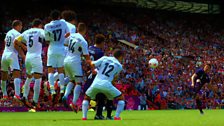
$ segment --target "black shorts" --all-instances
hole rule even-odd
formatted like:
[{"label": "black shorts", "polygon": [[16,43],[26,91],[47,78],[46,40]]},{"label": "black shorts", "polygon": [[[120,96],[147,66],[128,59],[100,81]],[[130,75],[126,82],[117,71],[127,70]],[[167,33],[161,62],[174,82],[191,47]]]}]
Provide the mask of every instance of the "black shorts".
[{"label": "black shorts", "polygon": [[199,83],[198,82],[194,88],[194,99],[198,93],[200,96],[202,94],[201,89],[204,85],[205,84]]},{"label": "black shorts", "polygon": [[[91,85],[96,76],[97,75],[92,75],[92,77],[88,76],[88,78],[85,84],[84,83],[84,87],[83,91],[86,92],[87,90]],[[90,73],[90,75],[91,75],[91,74]]]}]

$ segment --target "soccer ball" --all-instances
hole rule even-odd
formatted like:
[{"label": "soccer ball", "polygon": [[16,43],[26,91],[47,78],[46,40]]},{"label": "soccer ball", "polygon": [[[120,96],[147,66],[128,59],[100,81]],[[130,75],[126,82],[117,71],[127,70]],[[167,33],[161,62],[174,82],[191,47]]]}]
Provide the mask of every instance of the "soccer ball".
[{"label": "soccer ball", "polygon": [[158,65],[158,60],[155,58],[153,58],[148,61],[150,62],[148,62],[150,67],[152,68],[156,68]]},{"label": "soccer ball", "polygon": [[31,109],[27,112],[36,112],[36,110],[35,109]]}]

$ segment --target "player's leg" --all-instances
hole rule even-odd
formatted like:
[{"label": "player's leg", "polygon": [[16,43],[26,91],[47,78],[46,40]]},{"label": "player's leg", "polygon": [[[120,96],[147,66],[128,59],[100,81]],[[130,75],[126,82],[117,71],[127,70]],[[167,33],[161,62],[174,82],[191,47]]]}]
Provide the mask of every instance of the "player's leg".
[{"label": "player's leg", "polygon": [[13,70],[14,86],[15,88],[15,93],[14,98],[19,99],[20,99],[20,85],[21,81],[20,76],[20,70],[16,69]]},{"label": "player's leg", "polygon": [[35,80],[34,86],[34,90],[33,101],[34,104],[37,108],[37,105],[40,93],[41,83],[42,79],[43,67],[41,58],[37,58],[37,61],[41,61],[39,62],[33,62],[32,65],[33,66],[32,69],[33,76]]},{"label": "player's leg", "polygon": [[20,74],[21,70],[20,72],[20,68],[18,60],[18,56],[13,56],[10,58],[12,58],[10,63],[10,67],[13,71],[14,85],[15,89],[15,93],[14,98],[19,99],[20,99],[20,82],[21,84]]},{"label": "player's leg", "polygon": [[95,99],[97,93],[98,95],[99,92],[100,91],[93,86],[92,86],[90,87],[89,87],[85,94],[86,94],[82,103],[82,109],[83,115],[82,119],[85,120],[87,119],[87,114],[89,105],[89,101],[92,99]]},{"label": "player's leg", "polygon": [[24,91],[23,96],[27,101],[28,97],[28,96],[30,88],[30,83],[32,80],[32,75],[27,73],[27,77],[24,85]]},{"label": "player's leg", "polygon": [[54,81],[57,81],[59,78],[59,74],[60,73],[56,72],[54,74]]},{"label": "player's leg", "polygon": [[77,101],[81,92],[81,88],[82,82],[81,83],[82,77],[80,76],[78,77],[77,75],[76,77],[75,81],[76,79],[76,84],[74,88],[73,101],[72,99],[73,104],[76,104]]},{"label": "player's leg", "polygon": [[70,80],[70,81],[66,87],[65,93],[63,97],[62,98],[62,102],[67,109],[68,105],[67,102],[68,104],[68,100],[67,100],[69,95],[71,92],[74,86],[74,83],[76,83],[72,80]]},{"label": "player's leg", "polygon": [[57,70],[58,72],[58,76],[60,83],[60,93],[64,95],[64,77],[65,79],[64,72],[64,55],[59,55],[61,56],[58,56],[57,60],[58,58],[58,66],[57,64],[58,68]]},{"label": "player's leg", "polygon": [[106,98],[104,94],[100,93],[96,95],[96,104],[97,102],[96,109],[96,114],[94,119],[101,119],[99,120],[104,119],[104,117],[102,113],[103,109],[104,105],[105,107],[105,102]]},{"label": "player's leg", "polygon": [[120,114],[124,109],[125,103],[123,95],[121,95],[116,98],[118,100],[117,107],[115,115],[115,119],[114,117],[115,120],[120,120]]},{"label": "player's leg", "polygon": [[203,110],[202,109],[202,105],[203,105],[199,95],[198,93],[195,98],[196,99],[196,103],[197,107],[202,115],[203,114],[204,114]]},{"label": "player's leg", "polygon": [[67,102],[68,97],[72,90],[74,86],[75,80],[74,82],[74,78],[72,72],[72,65],[69,64],[71,63],[65,62],[64,63],[64,69],[66,76],[68,76],[69,79],[66,79],[65,82],[68,81],[68,83],[66,87],[64,96],[62,97],[62,101],[65,107],[68,107]]},{"label": "player's leg", "polygon": [[112,83],[110,89],[109,87],[107,93],[105,95],[107,96],[108,100],[113,100],[111,99],[116,98],[118,100],[117,107],[115,115],[114,120],[120,120],[121,118],[120,119],[120,114],[124,109],[125,104],[124,97],[122,94],[116,87],[112,86]]},{"label": "player's leg", "polygon": [[65,78],[64,73],[64,67],[60,67],[59,69],[58,67],[58,73],[60,84],[60,93],[64,93],[64,76]]},{"label": "player's leg", "polygon": [[110,120],[114,119],[113,118],[111,115],[113,108],[113,100],[107,100],[106,105],[107,113],[107,117],[106,118]]},{"label": "player's leg", "polygon": [[40,93],[41,82],[42,78],[42,73],[34,73],[33,75],[35,79],[34,91],[33,100],[34,104],[37,105]]},{"label": "player's leg", "polygon": [[3,55],[1,61],[1,87],[3,94],[3,98],[7,99],[8,98],[6,86],[6,82],[8,79],[8,72],[9,64],[6,58],[7,57]]},{"label": "player's leg", "polygon": [[78,108],[79,109],[76,103],[78,99],[81,92],[81,86],[82,82],[81,84],[82,80],[81,82],[82,78],[83,77],[74,77],[77,79],[75,79],[77,82],[74,88],[73,95],[73,97],[72,104],[70,104],[70,108],[71,106],[72,108],[75,112],[78,112]]},{"label": "player's leg", "polygon": [[82,103],[82,111],[83,113],[82,120],[87,120],[87,115],[89,104],[89,102],[91,98],[89,96],[85,95],[84,98],[83,102]]},{"label": "player's leg", "polygon": [[57,64],[57,57],[53,55],[48,55],[47,59],[48,73],[48,81],[50,85],[50,91],[52,95],[56,94],[54,86],[54,75],[55,69],[53,68],[56,68]]},{"label": "player's leg", "polygon": [[29,59],[26,59],[25,64],[27,78],[26,79],[24,86],[23,101],[28,100],[28,96],[30,89],[30,83],[32,80],[32,74],[31,70],[32,72],[32,67],[31,63]]},{"label": "player's leg", "polygon": [[55,94],[56,93],[54,87],[54,68],[52,66],[48,66],[48,81],[50,85],[50,90],[51,94]]},{"label": "player's leg", "polygon": [[77,67],[72,67],[74,68],[73,71],[73,75],[75,78],[75,80],[76,84],[73,93],[74,91],[73,98],[72,102],[75,106],[81,92],[82,78],[83,76],[81,63],[77,63],[73,65]]},{"label": "player's leg", "polygon": [[194,88],[194,93],[195,91],[194,97],[196,101],[196,105],[199,110],[201,114],[205,114],[204,113],[202,109],[202,101],[200,100],[200,96],[201,92],[200,91],[202,87],[200,83],[198,82],[197,86],[198,84],[199,86]]},{"label": "player's leg", "polygon": [[7,100],[8,94],[7,96],[6,82],[8,78],[8,71],[1,71],[1,87],[3,94],[3,98],[6,98]]},{"label": "player's leg", "polygon": [[68,98],[68,97],[72,90],[74,86],[75,81],[71,80],[69,80],[71,81],[67,84],[65,92],[64,97]]}]

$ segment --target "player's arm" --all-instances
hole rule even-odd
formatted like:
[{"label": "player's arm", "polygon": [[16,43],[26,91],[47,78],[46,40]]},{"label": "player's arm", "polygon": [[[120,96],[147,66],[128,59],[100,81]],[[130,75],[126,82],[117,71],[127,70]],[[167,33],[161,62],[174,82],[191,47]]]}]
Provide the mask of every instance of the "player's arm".
[{"label": "player's arm", "polygon": [[28,50],[27,49],[27,48],[22,42],[23,38],[22,35],[18,36],[14,41],[14,46],[15,48],[18,52],[21,57],[22,57],[23,61],[25,61],[25,56],[24,51]]},{"label": "player's arm", "polygon": [[197,75],[198,74],[194,73],[191,78],[192,83],[191,86],[193,87],[195,84],[195,80],[197,76]]},{"label": "player's arm", "polygon": [[112,82],[113,85],[115,85],[115,83],[118,79],[118,73],[114,78]]},{"label": "player's arm", "polygon": [[67,38],[71,35],[70,34],[69,28],[66,22],[64,22],[65,24],[65,32],[66,32],[64,36],[66,38]]},{"label": "player's arm", "polygon": [[120,68],[115,75],[113,80],[112,83],[114,85],[116,84],[114,83],[118,80],[119,74],[122,70],[122,67],[120,67]]},{"label": "player's arm", "polygon": [[90,54],[89,56],[88,46],[87,42],[83,42],[82,46],[81,44],[82,48],[83,55],[87,63],[91,66],[90,62],[91,64]]},{"label": "player's arm", "polygon": [[44,42],[45,44],[45,34],[44,30],[41,30],[40,33],[39,42],[43,44]]},{"label": "player's arm", "polygon": [[89,64],[90,68],[91,68],[92,74],[96,74],[97,72],[95,69],[95,65],[94,64],[90,58],[90,55],[83,55],[87,64]]},{"label": "player's arm", "polygon": [[68,33],[65,33],[64,37],[67,38],[70,36],[70,32],[66,32]]},{"label": "player's arm", "polygon": [[48,25],[45,25],[44,30],[45,42],[48,44],[52,41],[54,40],[54,34],[49,30]]},{"label": "player's arm", "polygon": [[64,46],[68,46],[70,39],[70,37],[69,37],[67,38],[66,38],[64,42]]},{"label": "player's arm", "polygon": [[52,38],[50,37],[52,37],[51,32],[49,32],[45,30],[45,41],[48,45],[49,44]]},{"label": "player's arm", "polygon": [[[93,75],[95,73],[96,75],[97,71],[94,69],[97,67],[99,67],[105,58],[105,56],[104,56],[99,59],[95,61],[93,61],[89,60],[89,64],[90,64]],[[88,61],[87,60],[87,62],[88,62]]]}]

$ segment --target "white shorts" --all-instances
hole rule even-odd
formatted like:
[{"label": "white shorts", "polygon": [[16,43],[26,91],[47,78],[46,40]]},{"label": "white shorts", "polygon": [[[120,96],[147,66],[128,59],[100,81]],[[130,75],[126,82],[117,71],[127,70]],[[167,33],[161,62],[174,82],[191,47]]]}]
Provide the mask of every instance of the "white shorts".
[{"label": "white shorts", "polygon": [[106,80],[94,79],[93,83],[92,84],[88,89],[86,92],[86,95],[90,97],[91,99],[95,99],[95,98],[98,93],[102,93],[109,99],[107,100],[112,100],[117,97],[121,95],[122,94],[117,88],[112,85],[112,83]]},{"label": "white shorts", "polygon": [[34,74],[32,73],[37,73],[42,74],[43,72],[43,66],[41,57],[35,57],[29,58],[31,57],[26,57],[25,65],[26,69],[26,73],[29,75]]},{"label": "white shorts", "polygon": [[47,66],[49,66],[50,68],[50,66],[54,68],[59,68],[64,66],[64,54],[49,54],[47,58]]},{"label": "white shorts", "polygon": [[81,63],[78,63],[70,61],[71,62],[64,62],[64,68],[66,76],[68,76],[70,80],[75,80],[75,82],[82,82],[83,72]]},{"label": "white shorts", "polygon": [[4,54],[2,55],[1,66],[1,70],[4,71],[8,71],[9,67],[11,71],[16,70],[20,70],[20,66],[18,60],[18,56],[15,54],[10,54],[8,55]]}]

